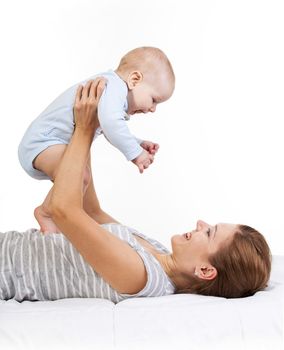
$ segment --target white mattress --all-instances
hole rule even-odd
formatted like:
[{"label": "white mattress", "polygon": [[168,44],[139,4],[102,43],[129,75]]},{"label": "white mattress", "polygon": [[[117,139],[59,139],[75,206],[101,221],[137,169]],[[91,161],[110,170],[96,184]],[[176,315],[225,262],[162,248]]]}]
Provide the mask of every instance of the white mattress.
[{"label": "white mattress", "polygon": [[284,270],[284,256],[273,256],[271,280],[267,289],[251,297],[240,299],[229,299],[191,295],[175,295],[162,297],[129,299],[121,302],[116,305],[109,301],[100,299],[68,299],[49,302],[30,302],[0,301],[0,349],[32,349],[36,350],[47,349],[93,349],[124,349],[181,349],[200,350],[204,349],[273,350],[284,349],[283,340]]}]

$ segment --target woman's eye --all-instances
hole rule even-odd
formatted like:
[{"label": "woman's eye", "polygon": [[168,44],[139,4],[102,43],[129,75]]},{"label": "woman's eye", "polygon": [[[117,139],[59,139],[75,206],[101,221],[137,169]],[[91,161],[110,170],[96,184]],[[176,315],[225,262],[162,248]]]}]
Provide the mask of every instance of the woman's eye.
[{"label": "woman's eye", "polygon": [[210,236],[210,228],[208,228],[206,232],[208,236],[209,238]]}]

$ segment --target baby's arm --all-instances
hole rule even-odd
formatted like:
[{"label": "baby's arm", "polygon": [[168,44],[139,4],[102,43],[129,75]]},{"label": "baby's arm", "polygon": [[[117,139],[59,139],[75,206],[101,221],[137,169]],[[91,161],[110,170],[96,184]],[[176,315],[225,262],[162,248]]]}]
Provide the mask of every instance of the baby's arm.
[{"label": "baby's arm", "polygon": [[118,114],[112,114],[111,118],[107,117],[107,120],[103,121],[100,121],[100,125],[102,129],[105,136],[110,143],[123,153],[127,160],[133,160],[142,153],[143,149],[136,140],[134,136],[130,132],[125,120]]},{"label": "baby's arm", "polygon": [[112,81],[109,81],[104,91],[98,106],[98,114],[100,125],[102,129],[105,136],[109,142],[123,153],[127,160],[132,160],[138,157],[143,151],[143,149],[140,145],[135,137],[131,134],[129,129],[124,118],[125,113],[124,110],[124,106],[126,97],[124,93],[118,90],[112,86]]}]

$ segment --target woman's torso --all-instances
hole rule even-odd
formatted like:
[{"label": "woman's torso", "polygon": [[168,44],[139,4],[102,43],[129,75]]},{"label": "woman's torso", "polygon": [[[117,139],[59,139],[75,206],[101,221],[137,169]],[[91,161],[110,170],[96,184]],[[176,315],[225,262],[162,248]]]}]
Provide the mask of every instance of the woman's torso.
[{"label": "woman's torso", "polygon": [[42,235],[39,231],[32,229],[22,233],[12,231],[0,235],[1,264],[0,269],[0,299],[9,299],[13,298],[19,301],[26,300],[55,300],[63,298],[82,297],[95,297],[108,299],[116,303],[128,297],[149,296],[160,296],[174,293],[174,287],[155,257],[156,254],[165,254],[169,253],[166,248],[157,241],[149,238],[135,230],[119,224],[102,225],[112,233],[128,243],[141,256],[147,271],[148,278],[146,286],[138,293],[134,295],[124,294],[119,294],[96,273],[85,261],[63,234],[56,234]]}]

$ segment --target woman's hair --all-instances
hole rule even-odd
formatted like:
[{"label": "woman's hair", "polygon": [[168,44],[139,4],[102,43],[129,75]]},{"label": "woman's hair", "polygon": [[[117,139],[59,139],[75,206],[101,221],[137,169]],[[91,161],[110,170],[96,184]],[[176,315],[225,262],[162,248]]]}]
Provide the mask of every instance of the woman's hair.
[{"label": "woman's hair", "polygon": [[269,247],[263,235],[251,227],[244,225],[238,225],[237,231],[230,243],[224,244],[219,248],[217,252],[209,256],[209,263],[217,269],[217,276],[212,280],[203,280],[195,276],[188,277],[188,288],[181,289],[177,289],[175,293],[189,293],[232,298],[246,297],[250,296],[266,287],[269,279],[271,268],[271,255]]}]

